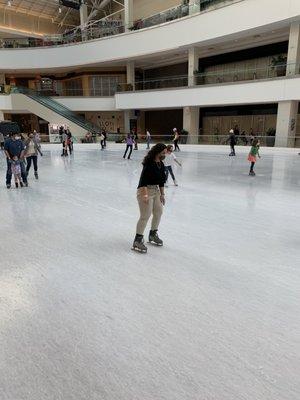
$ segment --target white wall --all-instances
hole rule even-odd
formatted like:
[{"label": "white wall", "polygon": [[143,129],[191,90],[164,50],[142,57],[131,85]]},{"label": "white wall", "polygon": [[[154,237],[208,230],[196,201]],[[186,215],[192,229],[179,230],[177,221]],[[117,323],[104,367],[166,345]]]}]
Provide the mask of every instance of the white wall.
[{"label": "white wall", "polygon": [[31,49],[0,49],[0,70],[37,70],[63,67],[82,66],[119,60],[125,61],[130,58],[136,58],[155,53],[173,50],[194,44],[201,45],[211,45],[212,43],[228,41],[230,39],[240,38],[289,25],[291,21],[300,18],[300,0],[277,1],[275,6],[273,0],[242,0],[236,3],[222,8],[170,22],[160,26],[127,33],[121,35],[85,43],[53,48]]},{"label": "white wall", "polygon": [[293,78],[278,78],[274,80],[243,82],[219,85],[200,86],[193,88],[185,88],[140,92],[116,93],[116,109],[138,109],[179,108],[187,106],[219,106],[243,104],[275,103],[280,101],[295,100],[300,100],[300,76]]},{"label": "white wall", "polygon": [[74,111],[112,111],[116,109],[115,102],[115,97],[53,97],[53,99],[65,106]]},{"label": "white wall", "polygon": [[[67,107],[73,111],[83,111],[81,112],[90,111],[112,111],[116,110],[115,101],[115,97],[53,97],[54,100]],[[0,110],[7,111],[13,111],[15,104],[12,104],[12,95],[0,95]],[[23,102],[23,103],[26,109],[26,102]],[[19,95],[15,94],[13,98]]]}]

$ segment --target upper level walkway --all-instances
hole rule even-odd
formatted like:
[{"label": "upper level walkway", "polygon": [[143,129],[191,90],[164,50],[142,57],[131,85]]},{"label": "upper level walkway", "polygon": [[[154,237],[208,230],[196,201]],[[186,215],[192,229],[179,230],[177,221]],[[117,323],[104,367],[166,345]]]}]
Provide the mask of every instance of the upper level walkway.
[{"label": "upper level walkway", "polygon": [[273,0],[239,0],[235,2],[229,2],[227,6],[213,9],[140,30],[128,32],[105,38],[56,47],[4,49],[0,49],[0,71],[36,71],[40,72],[80,66],[100,66],[112,64],[124,63],[129,60],[142,59],[150,55],[157,54],[164,56],[175,50],[183,50],[193,46],[203,47],[217,43],[222,43],[229,40],[240,39],[252,35],[267,32],[289,26],[292,22],[300,19],[300,0],[290,0],[280,3],[273,7]]}]

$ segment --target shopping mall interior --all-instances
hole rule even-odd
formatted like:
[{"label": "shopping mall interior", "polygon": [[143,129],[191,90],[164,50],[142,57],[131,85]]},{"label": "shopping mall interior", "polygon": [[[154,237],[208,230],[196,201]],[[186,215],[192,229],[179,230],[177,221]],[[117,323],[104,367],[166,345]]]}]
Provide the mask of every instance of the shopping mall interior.
[{"label": "shopping mall interior", "polygon": [[2,238],[0,292],[0,400],[299,400],[300,325],[299,321],[300,253],[300,4],[298,0],[128,0],[0,0],[0,193]]}]

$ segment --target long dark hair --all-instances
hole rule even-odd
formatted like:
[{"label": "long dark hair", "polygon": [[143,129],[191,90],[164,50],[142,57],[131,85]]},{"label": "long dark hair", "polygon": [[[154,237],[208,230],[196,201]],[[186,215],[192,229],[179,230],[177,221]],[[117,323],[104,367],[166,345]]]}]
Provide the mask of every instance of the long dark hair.
[{"label": "long dark hair", "polygon": [[145,157],[142,163],[144,166],[154,161],[157,155],[165,150],[168,147],[164,144],[162,143],[158,143],[152,147]]}]

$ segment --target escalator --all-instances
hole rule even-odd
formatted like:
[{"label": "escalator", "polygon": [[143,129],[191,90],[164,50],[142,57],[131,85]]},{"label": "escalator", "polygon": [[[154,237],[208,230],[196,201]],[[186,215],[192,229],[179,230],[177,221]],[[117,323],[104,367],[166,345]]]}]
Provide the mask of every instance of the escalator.
[{"label": "escalator", "polygon": [[80,116],[68,108],[64,106],[50,97],[44,95],[34,90],[28,88],[20,87],[15,87],[11,89],[11,93],[23,94],[24,95],[39,103],[41,105],[49,109],[82,128],[83,129],[92,133],[92,134],[96,134],[99,132],[99,128],[95,125],[90,123]]}]

